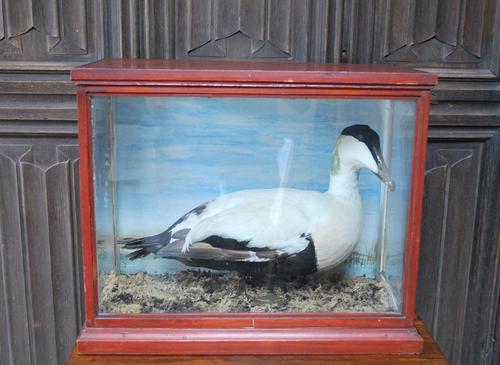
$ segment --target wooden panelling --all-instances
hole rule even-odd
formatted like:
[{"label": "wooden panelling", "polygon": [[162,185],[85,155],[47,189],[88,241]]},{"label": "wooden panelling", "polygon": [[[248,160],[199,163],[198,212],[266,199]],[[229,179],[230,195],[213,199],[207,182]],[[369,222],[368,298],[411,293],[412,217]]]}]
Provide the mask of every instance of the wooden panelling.
[{"label": "wooden panelling", "polygon": [[[497,339],[500,338],[500,305],[497,304],[496,323],[496,329],[494,333],[493,334],[493,338]],[[500,359],[500,344],[498,340],[493,343],[492,356],[493,359]]]},{"label": "wooden panelling", "polygon": [[28,325],[28,309],[29,301],[26,297],[26,287],[28,283],[24,269],[24,248],[22,244],[23,229],[21,223],[20,200],[20,194],[18,182],[18,162],[23,155],[29,152],[31,146],[19,144],[1,146],[0,157],[1,176],[0,181],[1,243],[0,248],[1,255],[0,259],[2,285],[1,302],[2,316],[4,320],[0,321],[2,350],[0,356],[1,364],[30,364],[30,329]]},{"label": "wooden panelling", "polygon": [[105,56],[109,58],[173,58],[175,53],[174,45],[175,41],[175,4],[173,0],[147,0],[139,1],[111,0],[103,2],[104,25],[106,30],[104,37],[105,47]]},{"label": "wooden panelling", "polygon": [[97,5],[99,1],[95,0],[66,1],[60,0],[1,0],[0,5],[0,15],[4,15],[0,18],[0,52],[3,60],[30,61],[79,61],[91,60],[97,57],[101,52],[103,43],[100,30],[100,25],[95,22],[100,18],[95,13],[100,10]]},{"label": "wooden panelling", "polygon": [[390,63],[433,70],[443,76],[433,96],[422,246],[418,310],[453,364],[499,364],[500,310],[499,306],[500,218],[499,175],[500,157],[500,71],[500,0],[256,0],[37,0],[0,0],[0,364],[63,364],[81,323],[81,299],[77,170],[75,90],[68,77],[71,66],[105,57],[172,58],[194,59],[219,58],[357,63]]},{"label": "wooden panelling", "polygon": [[461,132],[451,129],[431,130],[428,152],[422,237],[421,261],[417,301],[417,311],[428,326],[452,364],[495,364],[492,352],[494,342],[495,312],[498,305],[499,286],[498,277],[499,263],[498,212],[499,200],[498,196],[500,156],[500,133],[497,129],[465,130]]},{"label": "wooden panelling", "polygon": [[229,1],[213,0],[176,1],[176,13],[178,17],[176,44],[176,58],[192,58],[265,59],[320,62],[326,60],[326,45],[329,28],[328,18],[330,2],[325,0],[309,1],[285,0],[233,0]]},{"label": "wooden panelling", "polygon": [[477,363],[482,364],[494,364],[500,362],[498,350],[494,351],[494,345],[498,346],[498,328],[500,324],[498,316],[500,292],[500,156],[500,128],[492,130],[490,136],[483,142],[483,161],[480,182],[478,186],[478,203],[474,244],[472,248],[472,258],[469,273],[469,283],[465,311],[464,342],[460,350],[462,363],[467,364]]},{"label": "wooden panelling", "polygon": [[338,57],[337,48],[329,45],[329,37],[341,32],[332,31],[332,27],[340,27],[341,23],[337,21],[330,23],[328,17],[336,17],[337,1],[319,0],[312,1],[284,0],[172,0],[156,1],[152,0],[136,1],[112,0],[104,4],[104,16],[107,28],[105,54],[110,57],[199,59],[204,58],[247,59],[269,59],[289,61],[310,61],[325,62],[327,52],[331,52],[333,57]]},{"label": "wooden panelling", "polygon": [[306,37],[297,37],[295,32],[303,31],[307,24],[308,17],[303,16],[309,11],[307,2],[293,2],[289,0],[281,0],[272,2],[264,0],[250,1],[241,0],[229,1],[209,0],[211,1],[189,0],[182,2],[178,2],[178,13],[181,20],[178,25],[178,40],[179,50],[178,57],[187,58],[199,57],[250,58],[303,59],[306,53],[305,48]]},{"label": "wooden panelling", "polygon": [[346,2],[350,27],[348,33],[353,37],[346,40],[344,47],[350,50],[349,60],[356,62],[405,64],[409,66],[438,68],[440,74],[456,74],[451,69],[463,69],[465,74],[475,77],[480,75],[492,77],[499,74],[499,33],[494,31],[499,24],[498,0],[381,0],[379,1],[360,1]]},{"label": "wooden panelling", "polygon": [[65,362],[71,349],[71,339],[75,338],[80,328],[82,307],[80,281],[81,277],[77,215],[78,207],[76,179],[78,175],[77,147],[74,138],[41,138],[5,137],[0,136],[0,162],[2,169],[0,184],[2,254],[1,258],[3,289],[2,315],[9,319],[1,324],[10,338],[1,352],[6,364],[15,363],[52,364]]},{"label": "wooden panelling", "polygon": [[[427,325],[432,324],[432,333],[438,341],[447,351],[448,358],[454,363],[459,363],[454,356],[462,344],[459,339],[463,339],[464,313],[472,246],[477,197],[477,185],[479,181],[479,145],[471,143],[444,144],[433,144],[429,146],[427,163],[424,219],[422,239],[425,243],[421,253],[421,269],[419,287],[422,292],[418,295],[418,306],[423,319]],[[437,285],[431,291],[425,284],[430,281]]]}]

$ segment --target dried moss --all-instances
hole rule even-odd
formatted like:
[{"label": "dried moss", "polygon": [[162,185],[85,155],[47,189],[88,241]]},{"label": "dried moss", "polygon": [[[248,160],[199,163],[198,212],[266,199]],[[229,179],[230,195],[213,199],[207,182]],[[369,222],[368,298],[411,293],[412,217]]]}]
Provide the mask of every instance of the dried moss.
[{"label": "dried moss", "polygon": [[237,312],[392,312],[396,310],[387,284],[378,280],[362,277],[344,278],[334,273],[314,275],[297,280],[277,282],[266,285],[250,285],[235,272],[216,273],[203,271],[181,271],[171,275],[153,275],[142,273],[130,275],[109,275],[103,276],[100,308],[101,312],[116,313]]}]

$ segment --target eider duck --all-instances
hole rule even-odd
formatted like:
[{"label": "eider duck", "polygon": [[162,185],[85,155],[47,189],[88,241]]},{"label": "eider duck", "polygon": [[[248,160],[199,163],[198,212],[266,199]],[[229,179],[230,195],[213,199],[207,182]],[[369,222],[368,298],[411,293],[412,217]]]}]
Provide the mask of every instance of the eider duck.
[{"label": "eider duck", "polygon": [[121,241],[124,248],[134,250],[127,256],[131,261],[153,254],[159,257],[178,260],[188,266],[222,270],[235,270],[245,273],[280,275],[305,275],[332,268],[344,261],[352,252],[361,235],[363,213],[358,184],[359,170],[366,167],[383,181],[391,191],[395,188],[380,150],[379,135],[367,125],[352,125],[343,130],[337,140],[331,163],[329,189],[323,192],[283,188],[239,191],[220,196],[193,209],[180,218],[163,232],[155,235]]}]

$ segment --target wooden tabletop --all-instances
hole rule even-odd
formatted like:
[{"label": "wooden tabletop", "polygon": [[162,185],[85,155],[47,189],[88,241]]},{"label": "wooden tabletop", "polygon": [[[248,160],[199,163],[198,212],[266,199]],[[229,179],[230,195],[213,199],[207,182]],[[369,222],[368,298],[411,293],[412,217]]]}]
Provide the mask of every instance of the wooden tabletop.
[{"label": "wooden tabletop", "polygon": [[164,356],[110,355],[81,355],[77,353],[75,347],[68,362],[69,365],[91,365],[105,364],[109,365],[136,364],[186,364],[203,365],[213,364],[217,365],[238,364],[256,364],[260,365],[271,364],[284,364],[288,365],[309,364],[321,364],[368,365],[379,364],[390,365],[401,364],[444,365],[448,363],[437,345],[430,335],[421,321],[417,319],[416,324],[417,329],[424,339],[424,350],[422,354],[418,355],[342,355],[320,356],[229,356]]}]

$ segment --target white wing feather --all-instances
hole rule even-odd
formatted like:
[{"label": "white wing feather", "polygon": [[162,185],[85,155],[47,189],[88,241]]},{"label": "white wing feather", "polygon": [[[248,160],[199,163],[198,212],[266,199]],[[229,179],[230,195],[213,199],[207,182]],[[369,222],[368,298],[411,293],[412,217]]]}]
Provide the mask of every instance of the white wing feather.
[{"label": "white wing feather", "polygon": [[257,248],[265,247],[291,253],[298,252],[307,247],[308,241],[300,236],[309,232],[314,221],[311,216],[324,205],[325,198],[324,194],[318,192],[289,189],[270,189],[268,190],[246,190],[225,195],[207,204],[206,209],[199,215],[190,215],[186,220],[175,227],[173,231],[189,228],[182,251],[184,253],[188,251],[191,244],[202,240],[213,235],[248,242],[248,247]]}]

